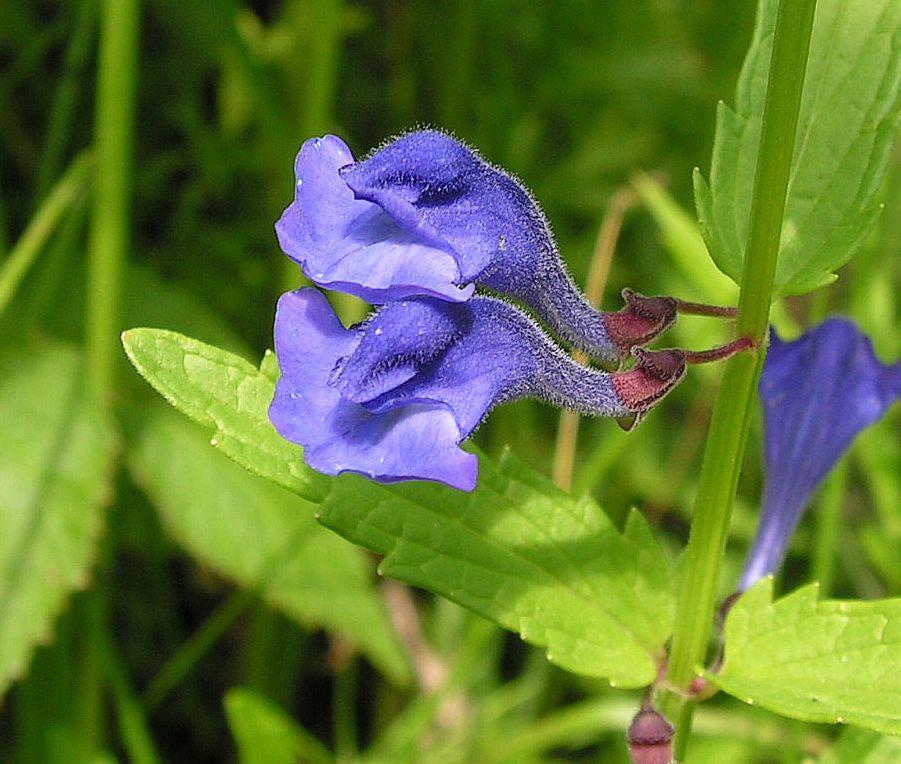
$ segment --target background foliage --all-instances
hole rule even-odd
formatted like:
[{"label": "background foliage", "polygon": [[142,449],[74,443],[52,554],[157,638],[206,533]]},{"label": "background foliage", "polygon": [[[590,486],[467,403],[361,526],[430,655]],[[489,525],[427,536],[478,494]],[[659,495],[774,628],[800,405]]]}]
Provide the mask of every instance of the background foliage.
[{"label": "background foliage", "polygon": [[[312,523],[313,506],[245,472],[205,444],[211,431],[175,417],[120,359],[113,410],[81,390],[87,285],[85,230],[94,180],[88,163],[76,163],[60,196],[48,194],[79,153],[93,142],[99,1],[0,3],[0,253],[21,252],[23,230],[40,231],[41,211],[59,198],[59,223],[36,240],[33,264],[11,293],[0,297],[0,759],[20,762],[346,760],[439,762],[624,761],[623,733],[638,698],[549,666],[542,653],[440,598],[376,579],[374,559]],[[256,365],[268,346],[277,294],[300,281],[278,251],[271,225],[292,194],[292,158],[302,139],[325,130],[339,132],[358,154],[414,124],[447,127],[524,180],[545,208],[575,278],[584,284],[602,218],[624,209],[623,226],[602,302],[613,309],[622,286],[723,303],[735,298],[732,286],[710,267],[690,218],[692,169],[708,174],[717,99],[730,100],[753,22],[754,2],[567,0],[559,3],[295,0],[256,3],[147,0],[141,6],[132,221],[120,327],[161,326],[226,347]],[[901,445],[898,410],[862,439],[827,486],[792,548],[783,588],[818,577],[832,595],[869,598],[901,595]],[[684,540],[716,370],[701,367],[634,432],[626,436],[607,421],[583,422],[572,477],[573,493],[591,493],[620,529],[636,505],[674,551]],[[785,334],[835,311],[851,314],[871,333],[884,360],[901,356],[896,296],[901,279],[901,156],[895,153],[888,181],[877,194],[887,210],[835,288],[779,304],[776,319]],[[689,762],[798,762],[827,750],[836,729],[776,719],[726,697],[699,710]],[[555,459],[559,415],[533,403],[498,409],[475,440],[495,458],[508,445],[520,460],[550,476]],[[743,478],[727,563],[736,572],[754,527],[761,479],[756,435]],[[900,756],[895,742],[855,731],[823,761],[891,761]],[[666,342],[699,349],[726,338],[713,321],[688,318]],[[227,427],[207,410],[227,452]],[[346,317],[360,316],[360,305],[340,303]]]}]

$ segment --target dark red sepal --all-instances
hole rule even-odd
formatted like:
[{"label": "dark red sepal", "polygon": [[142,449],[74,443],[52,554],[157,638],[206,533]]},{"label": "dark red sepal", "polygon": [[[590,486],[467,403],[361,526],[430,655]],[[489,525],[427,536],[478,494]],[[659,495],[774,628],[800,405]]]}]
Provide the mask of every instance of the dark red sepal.
[{"label": "dark red sepal", "polygon": [[627,305],[621,311],[605,314],[603,320],[609,339],[627,354],[634,347],[646,344],[663,333],[676,322],[677,310],[677,302],[672,298],[663,296],[645,297],[626,287],[621,294]]},{"label": "dark red sepal", "polygon": [[705,351],[692,351],[677,349],[649,351],[637,347],[632,349],[632,355],[638,359],[635,367],[629,371],[612,374],[613,384],[621,403],[632,413],[617,419],[618,424],[627,431],[633,429],[641,420],[646,412],[672,390],[684,377],[687,364],[707,363],[728,358],[737,353],[753,349],[757,344],[749,337],[741,337],[731,342]]},{"label": "dark red sepal", "polygon": [[625,407],[634,413],[635,417],[625,417],[618,420],[624,429],[631,429],[641,420],[642,415],[674,388],[685,375],[686,363],[681,350],[675,349],[648,351],[635,347],[632,352],[637,359],[636,366],[629,371],[612,375],[614,387],[620,400]]}]

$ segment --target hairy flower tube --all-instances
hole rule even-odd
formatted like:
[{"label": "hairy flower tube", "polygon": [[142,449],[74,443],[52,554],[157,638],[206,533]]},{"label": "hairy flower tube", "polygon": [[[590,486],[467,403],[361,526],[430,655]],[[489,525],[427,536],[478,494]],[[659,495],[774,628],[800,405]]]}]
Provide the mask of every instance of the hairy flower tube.
[{"label": "hairy flower tube", "polygon": [[459,447],[495,405],[529,396],[588,414],[636,419],[680,381],[686,369],[680,351],[639,352],[635,369],[611,374],[580,366],[555,345],[530,317],[509,303],[490,297],[476,297],[461,303],[422,297],[396,300],[378,309],[363,323],[345,329],[319,290],[307,287],[281,296],[275,326],[275,347],[282,373],[268,415],[281,436],[304,446],[307,465],[329,475],[351,470],[384,483],[418,478],[439,481],[463,490],[473,490],[477,475],[477,457]]},{"label": "hairy flower tube", "polygon": [[811,496],[855,438],[862,430],[880,419],[901,394],[901,362],[886,367],[875,357],[870,340],[850,320],[835,318],[826,321],[792,342],[782,342],[774,335],[761,377],[759,390],[764,416],[766,484],[762,514],[757,533],[740,581],[739,590],[744,591],[765,575],[776,571],[784,558],[790,539]]},{"label": "hairy flower tube", "polygon": [[615,365],[635,346],[643,345],[668,328],[675,320],[679,302],[668,297],[645,297],[626,291],[626,309],[616,313],[597,312],[585,299],[565,269],[545,217],[528,191],[514,178],[483,160],[479,155],[451,137],[436,131],[415,131],[399,137],[358,163],[343,140],[332,135],[306,141],[297,156],[295,198],[275,226],[282,250],[300,264],[306,276],[317,285],[353,294],[371,303],[380,304],[417,295],[458,302],[469,300],[477,284],[521,301],[561,338],[596,358]]}]

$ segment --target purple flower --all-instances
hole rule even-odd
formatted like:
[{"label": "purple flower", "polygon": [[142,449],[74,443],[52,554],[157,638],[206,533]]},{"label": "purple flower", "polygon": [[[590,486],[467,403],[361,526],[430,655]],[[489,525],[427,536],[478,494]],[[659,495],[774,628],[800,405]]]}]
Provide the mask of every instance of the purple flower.
[{"label": "purple flower", "polygon": [[525,302],[560,337],[597,358],[616,364],[635,346],[642,345],[669,327],[675,319],[676,303],[668,298],[645,298],[629,292],[625,311],[610,314],[597,311],[588,304],[563,266],[546,219],[534,199],[516,179],[489,164],[463,144],[440,132],[422,131],[407,134],[382,147],[365,160],[357,163],[343,140],[331,135],[306,141],[296,158],[296,197],[275,226],[282,250],[301,265],[306,276],[319,286],[349,292],[375,305],[419,295],[457,302],[469,300],[477,284]]},{"label": "purple flower", "polygon": [[811,496],[852,442],[858,433],[881,418],[901,393],[901,362],[886,367],[875,357],[870,340],[849,320],[836,318],[828,320],[793,342],[783,342],[774,335],[761,378],[759,392],[763,406],[765,438],[766,488],[762,515],[756,537],[742,576],[739,590],[744,591],[760,578],[775,571],[783,560],[790,538]]},{"label": "purple flower", "polygon": [[582,367],[559,349],[528,316],[510,304],[494,298],[478,296],[460,304],[426,297],[395,300],[376,311],[364,323],[344,329],[321,292],[307,287],[282,296],[276,315],[275,344],[282,373],[268,415],[281,436],[304,446],[306,462],[315,469],[330,475],[352,470],[382,482],[416,479],[436,480],[469,491],[476,483],[477,458],[459,447],[495,405],[518,398],[531,397],[591,414],[635,419],[676,385],[686,370],[679,351],[641,352],[635,369],[616,375]]}]

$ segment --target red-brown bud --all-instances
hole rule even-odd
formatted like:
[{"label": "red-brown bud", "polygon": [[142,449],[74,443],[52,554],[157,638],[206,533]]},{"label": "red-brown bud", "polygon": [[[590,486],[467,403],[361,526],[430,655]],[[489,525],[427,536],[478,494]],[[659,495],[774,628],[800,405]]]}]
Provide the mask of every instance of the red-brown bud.
[{"label": "red-brown bud", "polygon": [[627,739],[633,764],[671,764],[673,760],[673,743],[674,729],[662,714],[652,707],[648,706],[638,712],[631,723],[627,733]]}]

